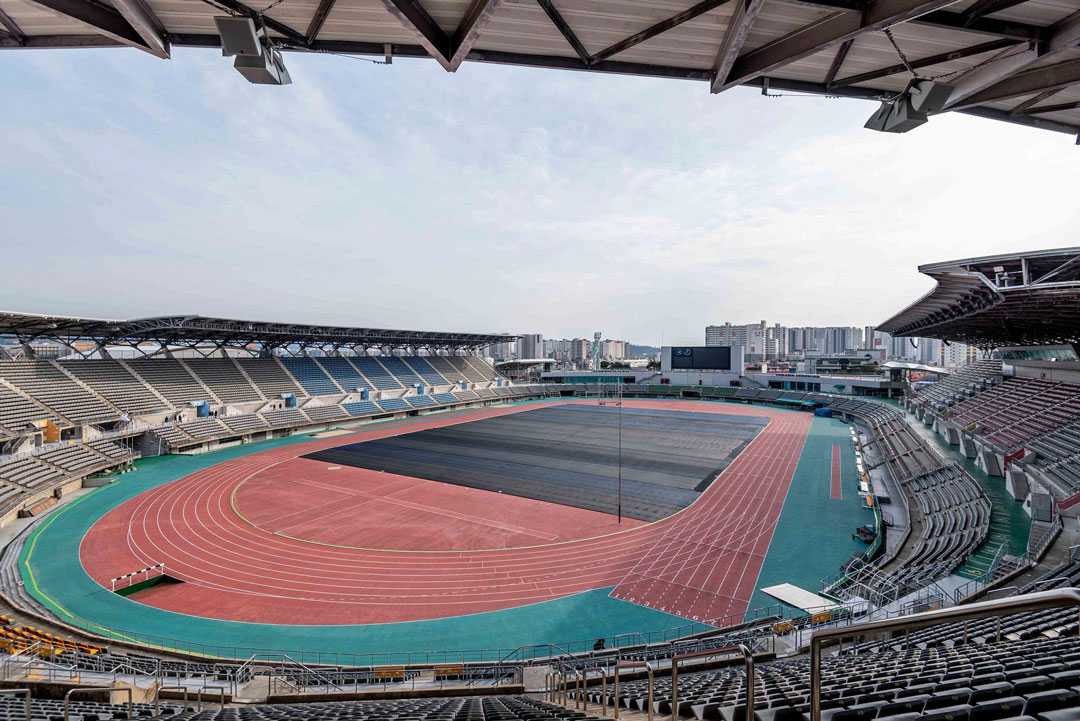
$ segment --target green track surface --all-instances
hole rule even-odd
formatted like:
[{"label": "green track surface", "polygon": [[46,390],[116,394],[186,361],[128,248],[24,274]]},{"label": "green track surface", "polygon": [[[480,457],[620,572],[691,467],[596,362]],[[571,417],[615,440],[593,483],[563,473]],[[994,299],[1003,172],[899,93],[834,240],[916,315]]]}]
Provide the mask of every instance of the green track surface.
[{"label": "green track surface", "polygon": [[[788,582],[814,593],[821,591],[823,578],[835,575],[852,554],[864,552],[868,546],[852,537],[857,526],[873,523],[874,517],[858,494],[858,479],[854,453],[848,425],[838,420],[815,416],[789,490],[773,540],[759,575],[755,593],[751,600],[750,609],[779,604],[777,600],[761,592],[760,588]],[[833,444],[840,445],[842,491],[844,497],[840,500],[831,499],[831,473]],[[791,615],[792,607],[785,606],[785,615]]]},{"label": "green track surface", "polygon": [[[257,624],[189,616],[152,607],[103,589],[86,574],[79,560],[79,545],[87,530],[109,510],[140,493],[215,464],[250,453],[311,439],[299,435],[193,456],[167,456],[139,460],[134,471],[55,510],[35,528],[21,552],[20,569],[27,591],[65,622],[106,637],[213,656],[248,659],[252,654],[288,653],[299,661],[345,664],[454,662],[464,660],[498,660],[524,647],[552,643],[571,651],[588,650],[597,638],[606,638],[609,646],[672,638],[708,628],[683,618],[609,597],[610,588],[597,589],[550,601],[498,611],[433,620],[383,624],[333,626]],[[817,592],[822,577],[832,574],[845,559],[865,547],[850,537],[855,526],[873,521],[871,513],[862,509],[856,493],[854,459],[845,423],[815,417],[777,528],[758,581],[757,587],[788,581]],[[832,444],[841,444],[845,499],[829,498]],[[751,609],[777,604],[759,591],[752,598]],[[516,655],[547,655],[549,650],[517,651]]]}]

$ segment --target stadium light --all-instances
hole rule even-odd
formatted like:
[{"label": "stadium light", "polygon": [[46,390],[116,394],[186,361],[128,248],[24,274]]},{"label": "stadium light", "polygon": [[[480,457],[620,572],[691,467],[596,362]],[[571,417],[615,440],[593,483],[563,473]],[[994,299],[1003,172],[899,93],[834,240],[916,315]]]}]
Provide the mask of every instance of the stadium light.
[{"label": "stadium light", "polygon": [[291,84],[291,77],[285,66],[280,50],[271,44],[263,27],[257,26],[253,19],[227,16],[219,16],[214,18],[221,40],[223,57],[235,57],[234,68],[252,84],[281,85]]},{"label": "stadium light", "polygon": [[898,97],[882,102],[880,106],[867,121],[863,127],[881,132],[903,133],[927,123],[928,114],[943,110],[953,90],[952,86],[929,80],[919,80],[912,83],[906,91]]}]

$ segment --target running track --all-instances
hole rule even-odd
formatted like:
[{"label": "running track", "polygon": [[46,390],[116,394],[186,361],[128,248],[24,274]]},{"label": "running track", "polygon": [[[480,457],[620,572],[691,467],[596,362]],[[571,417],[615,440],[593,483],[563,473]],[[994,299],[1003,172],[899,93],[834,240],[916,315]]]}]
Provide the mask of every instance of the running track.
[{"label": "running track", "polygon": [[107,588],[112,576],[160,562],[184,584],[160,586],[141,594],[138,600],[170,611],[222,619],[268,623],[359,624],[429,619],[495,610],[542,601],[592,589],[614,586],[613,596],[703,622],[744,614],[776,525],[811,422],[811,414],[777,411],[766,407],[670,401],[624,401],[629,406],[770,417],[768,425],[690,507],[661,521],[595,537],[497,550],[409,551],[329,546],[280,535],[255,527],[236,511],[232,496],[243,481],[314,450],[533,409],[545,404],[486,410],[450,417],[431,416],[403,427],[381,428],[272,449],[219,464],[136,496],[103,516],[82,541],[81,559],[90,576]]}]

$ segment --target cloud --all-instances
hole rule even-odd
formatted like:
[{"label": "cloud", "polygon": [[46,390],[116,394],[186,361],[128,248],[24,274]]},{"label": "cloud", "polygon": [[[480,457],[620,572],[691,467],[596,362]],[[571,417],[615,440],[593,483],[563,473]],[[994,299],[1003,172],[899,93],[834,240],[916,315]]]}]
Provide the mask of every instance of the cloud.
[{"label": "cloud", "polygon": [[332,56],[289,55],[293,87],[248,86],[217,53],[181,49],[170,63],[117,50],[10,53],[0,71],[11,105],[0,120],[7,143],[0,198],[7,272],[0,288],[0,306],[19,310],[111,316],[190,312],[270,319],[437,329],[537,331],[549,336],[585,335],[595,330],[641,342],[699,342],[706,324],[723,321],[861,325],[884,319],[928,289],[914,268],[920,263],[994,252],[1066,245],[1080,213],[1070,195],[1074,172],[1065,137],[967,117],[946,115],[903,137],[862,130],[870,105],[849,101],[795,98],[766,100],[747,88],[712,97],[701,84],[479,65],[448,75],[431,62],[402,60],[383,67]]}]

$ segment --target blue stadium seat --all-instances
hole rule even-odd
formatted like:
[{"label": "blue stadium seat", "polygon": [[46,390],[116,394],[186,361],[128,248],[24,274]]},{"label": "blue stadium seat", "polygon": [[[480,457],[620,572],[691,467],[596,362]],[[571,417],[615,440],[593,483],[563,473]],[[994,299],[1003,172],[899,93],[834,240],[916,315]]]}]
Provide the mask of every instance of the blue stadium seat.
[{"label": "blue stadium seat", "polygon": [[448,385],[450,382],[445,379],[441,374],[437,372],[425,358],[417,356],[404,357],[404,361],[416,371],[424,380],[429,385],[435,386],[442,385]]},{"label": "blue stadium seat", "polygon": [[405,400],[398,398],[381,399],[378,404],[383,410],[390,411],[409,410],[410,407]]},{"label": "blue stadium seat", "polygon": [[347,358],[341,357],[326,357],[316,359],[317,363],[347,391],[352,391],[358,388],[371,388],[371,384],[360,374]]},{"label": "blue stadium seat", "polygon": [[357,401],[343,404],[343,408],[352,416],[357,417],[362,417],[380,414],[382,411],[373,401]]},{"label": "blue stadium seat", "polygon": [[410,387],[423,382],[421,378],[414,372],[399,358],[395,356],[381,356],[379,359],[382,363],[397,379],[401,384]]},{"label": "blue stadium seat", "polygon": [[284,356],[279,358],[289,371],[310,395],[323,395],[340,394],[341,390],[337,387],[331,379],[312,358]]},{"label": "blue stadium seat", "polygon": [[374,386],[380,390],[399,389],[401,385],[382,365],[375,357],[360,356],[353,359],[353,362]]},{"label": "blue stadium seat", "polygon": [[436,402],[429,396],[421,395],[419,396],[414,396],[406,398],[407,403],[416,408],[430,407],[436,405]]}]

